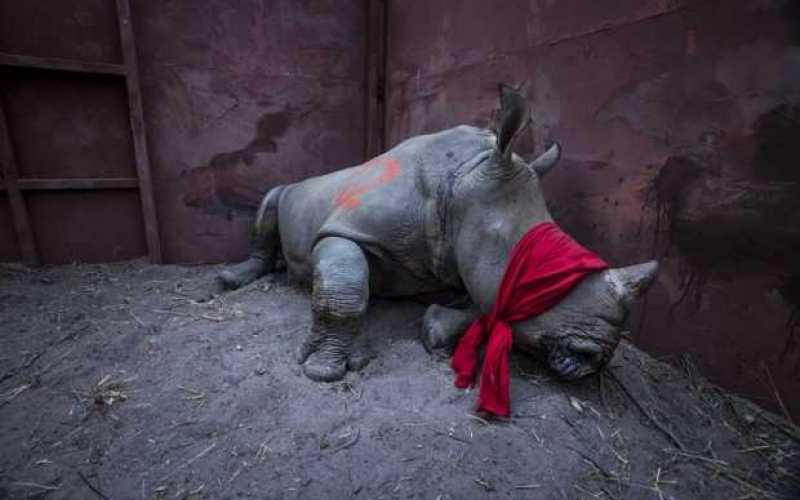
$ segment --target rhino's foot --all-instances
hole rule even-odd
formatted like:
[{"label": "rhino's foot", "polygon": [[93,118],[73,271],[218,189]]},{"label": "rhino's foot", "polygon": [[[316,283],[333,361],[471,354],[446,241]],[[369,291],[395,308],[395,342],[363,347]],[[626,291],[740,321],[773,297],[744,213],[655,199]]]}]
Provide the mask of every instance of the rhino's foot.
[{"label": "rhino's foot", "polygon": [[[305,375],[312,380],[322,382],[330,382],[342,379],[348,370],[352,353],[353,336],[348,326],[336,328],[328,325],[322,331],[312,328],[309,337],[300,347],[297,354],[298,362],[302,365]],[[320,327],[319,323],[315,326]]]},{"label": "rhino's foot", "polygon": [[375,352],[365,346],[360,346],[353,349],[348,358],[347,363],[347,369],[351,371],[359,371],[367,366],[371,360],[375,357]]},{"label": "rhino's foot", "polygon": [[466,329],[478,314],[470,310],[457,310],[433,304],[427,309],[423,318],[421,337],[422,344],[429,353],[435,350],[450,349],[455,345],[464,333]]},{"label": "rhino's foot", "polygon": [[[331,362],[327,360],[323,361],[317,358],[306,363],[313,354],[318,351],[321,341],[313,338],[304,342],[298,347],[295,357],[298,364],[304,365],[304,371],[309,378],[322,381],[329,381],[338,379],[343,377],[338,375],[341,369],[338,357]],[[349,371],[359,371],[368,365],[371,360],[375,357],[375,353],[367,347],[363,346],[354,347],[351,353],[346,358],[345,368]],[[335,369],[331,369],[330,366],[335,366]],[[335,375],[335,378],[329,379]]]},{"label": "rhino's foot", "polygon": [[295,353],[295,359],[298,364],[302,365],[308,358],[316,349],[316,347],[312,341],[306,340],[298,347]]},{"label": "rhino's foot", "polygon": [[306,376],[312,380],[320,382],[331,382],[339,380],[343,378],[347,371],[347,356],[343,355],[333,355],[323,350],[318,350],[309,355],[303,364],[303,370]]},{"label": "rhino's foot", "polygon": [[309,356],[317,351],[322,343],[322,338],[317,334],[312,331],[307,338],[297,349],[295,355],[296,362],[301,365],[305,363]]},{"label": "rhino's foot", "polygon": [[329,382],[341,379],[345,375],[354,339],[358,333],[362,318],[367,308],[369,295],[369,270],[366,258],[362,250],[355,242],[340,237],[328,237],[319,241],[312,252],[314,263],[314,274],[311,305],[312,313],[312,323],[308,338],[300,349],[298,359],[303,362],[304,373],[313,380]]},{"label": "rhino's foot", "polygon": [[422,326],[421,336],[420,338],[425,348],[428,352],[445,347],[447,335],[443,329],[441,324],[432,313],[433,308],[441,307],[436,305],[432,305],[427,310],[424,316]]},{"label": "rhino's foot", "polygon": [[247,260],[222,271],[218,276],[219,281],[225,289],[232,290],[240,288],[254,281],[264,275],[268,272],[268,266],[266,262],[262,257],[256,256],[252,256]]}]

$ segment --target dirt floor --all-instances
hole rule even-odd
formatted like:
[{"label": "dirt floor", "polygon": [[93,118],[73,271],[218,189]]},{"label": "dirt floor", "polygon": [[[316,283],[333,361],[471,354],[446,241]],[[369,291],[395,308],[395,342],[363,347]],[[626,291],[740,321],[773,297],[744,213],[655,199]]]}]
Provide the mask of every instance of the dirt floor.
[{"label": "dirt floor", "polygon": [[687,359],[678,371],[624,344],[605,374],[570,384],[553,381],[538,363],[520,356],[513,357],[513,418],[508,422],[487,422],[472,414],[476,393],[455,390],[447,361],[427,354],[417,339],[423,305],[377,301],[370,310],[364,338],[377,355],[361,373],[350,373],[342,383],[318,384],[303,377],[292,356],[310,322],[308,294],[287,284],[285,275],[270,276],[234,293],[214,295],[214,267],[154,266],[135,262],[111,265],[78,265],[31,271],[16,266],[0,266],[0,498],[153,498],[176,499],[227,498],[422,498],[434,500],[470,498],[660,498],[667,499],[800,498],[800,432],[777,417],[705,383]]}]

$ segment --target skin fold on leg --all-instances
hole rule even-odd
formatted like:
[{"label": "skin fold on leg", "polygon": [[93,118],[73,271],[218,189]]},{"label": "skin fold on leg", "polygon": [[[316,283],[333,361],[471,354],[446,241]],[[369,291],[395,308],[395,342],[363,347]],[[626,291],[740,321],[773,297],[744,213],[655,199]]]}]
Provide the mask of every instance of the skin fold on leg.
[{"label": "skin fold on leg", "polygon": [[309,336],[298,351],[298,362],[302,363],[304,372],[312,380],[329,382],[341,379],[346,373],[354,339],[358,332],[369,301],[369,270],[367,260],[361,248],[351,240],[337,237],[329,237],[321,240],[315,245],[312,256],[314,269],[312,293],[312,324]]}]

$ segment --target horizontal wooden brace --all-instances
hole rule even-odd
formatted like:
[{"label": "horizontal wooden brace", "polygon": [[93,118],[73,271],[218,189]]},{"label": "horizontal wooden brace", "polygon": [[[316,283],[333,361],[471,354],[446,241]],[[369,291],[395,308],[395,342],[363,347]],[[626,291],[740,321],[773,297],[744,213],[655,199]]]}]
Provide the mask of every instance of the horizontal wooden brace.
[{"label": "horizontal wooden brace", "polygon": [[[139,189],[139,180],[136,178],[73,178],[69,179],[39,178],[35,179],[31,178],[16,180],[19,190],[23,191],[28,190],[91,190],[114,189]],[[5,190],[5,185],[0,179],[0,190]]]},{"label": "horizontal wooden brace", "polygon": [[81,61],[68,59],[39,57],[5,53],[0,52],[0,66],[8,66],[47,70],[99,74],[126,75],[126,66],[121,64]]}]

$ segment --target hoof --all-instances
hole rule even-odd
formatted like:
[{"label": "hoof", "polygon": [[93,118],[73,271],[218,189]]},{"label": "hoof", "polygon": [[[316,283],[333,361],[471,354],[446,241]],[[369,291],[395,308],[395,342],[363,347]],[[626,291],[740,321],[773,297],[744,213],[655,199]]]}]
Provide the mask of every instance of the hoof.
[{"label": "hoof", "polygon": [[252,282],[266,274],[267,267],[263,259],[255,257],[251,258],[230,268],[223,271],[218,274],[218,279],[224,289],[231,290],[235,290]]},{"label": "hoof", "polygon": [[352,352],[347,361],[347,369],[351,371],[358,371],[366,367],[375,356],[374,352],[366,348],[357,348]]},{"label": "hoof", "polygon": [[426,312],[423,319],[421,335],[421,340],[425,348],[429,353],[436,349],[440,349],[447,346],[445,331],[444,333],[441,323],[435,318],[436,314],[436,306],[430,306]]},{"label": "hoof", "polygon": [[227,270],[219,273],[218,278],[219,282],[225,290],[234,290],[242,286],[240,281],[236,275],[232,272]]},{"label": "hoof", "polygon": [[313,341],[306,340],[295,350],[295,359],[297,363],[302,365],[309,357],[312,353],[316,351],[317,347]]},{"label": "hoof", "polygon": [[336,361],[321,357],[319,351],[310,356],[303,364],[303,370],[305,374],[309,379],[320,382],[332,382],[337,381],[343,378],[347,371],[347,364],[346,360]]}]

